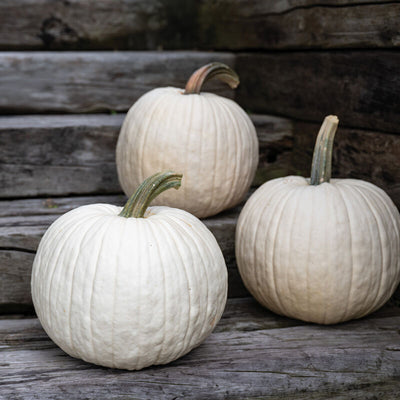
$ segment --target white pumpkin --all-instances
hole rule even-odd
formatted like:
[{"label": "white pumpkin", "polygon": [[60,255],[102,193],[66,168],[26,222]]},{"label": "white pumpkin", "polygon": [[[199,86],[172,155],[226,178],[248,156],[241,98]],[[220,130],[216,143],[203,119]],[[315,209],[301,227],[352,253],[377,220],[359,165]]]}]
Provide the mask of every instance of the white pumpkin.
[{"label": "white pumpkin", "polygon": [[352,179],[330,179],[333,140],[338,122],[336,116],[329,116],[325,120],[318,137],[314,154],[311,180],[296,175],[272,180],[264,184],[249,198],[240,215],[236,233],[236,254],[239,270],[246,287],[261,304],[275,312],[290,317],[323,324],[331,324],[362,317],[381,307],[392,295],[400,279],[400,218],[398,210],[383,190],[368,182]]},{"label": "white pumpkin", "polygon": [[222,253],[213,235],[200,220],[185,211],[167,207],[147,207],[152,198],[166,188],[179,186],[181,177],[170,172],[156,175],[146,180],[121,212],[121,207],[105,204],[98,204],[83,206],[66,213],[53,223],[42,238],[34,261],[31,286],[35,310],[46,332],[54,342],[70,355],[103,366],[136,370],[155,364],[165,364],[182,356],[201,343],[211,332],[221,317],[227,298],[227,271]]},{"label": "white pumpkin", "polygon": [[182,187],[179,194],[172,190],[162,194],[155,203],[183,209],[201,218],[216,214],[223,210],[237,205],[245,196],[252,182],[258,162],[258,141],[253,123],[243,109],[232,100],[210,93],[200,93],[201,86],[208,78],[217,77],[235,87],[239,84],[237,75],[226,65],[219,63],[211,63],[197,70],[189,80],[185,90],[172,87],[157,88],[143,95],[130,109],[121,128],[116,150],[117,169],[120,183],[125,193],[130,196],[144,178],[166,168],[182,171],[183,175]]}]

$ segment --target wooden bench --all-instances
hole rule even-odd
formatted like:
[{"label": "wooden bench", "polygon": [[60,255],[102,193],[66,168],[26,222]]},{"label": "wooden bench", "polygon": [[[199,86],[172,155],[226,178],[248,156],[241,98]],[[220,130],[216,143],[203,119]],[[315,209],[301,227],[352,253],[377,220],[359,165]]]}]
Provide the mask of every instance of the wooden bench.
[{"label": "wooden bench", "polygon": [[115,145],[126,110],[143,93],[157,86],[183,86],[193,70],[209,61],[221,61],[235,68],[242,80],[235,93],[218,84],[206,88],[234,99],[251,114],[260,142],[260,162],[252,190],[271,178],[292,174],[309,175],[314,138],[325,114],[338,113],[341,123],[335,140],[333,176],[366,179],[383,188],[400,208],[400,99],[398,18],[400,5],[395,2],[350,2],[276,1],[206,0],[202,1],[98,0],[90,4],[82,0],[3,0],[0,4],[0,400],[169,399],[356,399],[400,399],[400,289],[382,309],[365,318],[333,326],[319,326],[278,316],[259,306],[242,285],[234,257],[234,232],[241,205],[204,221],[217,238],[226,260],[229,276],[229,298],[223,317],[210,337],[188,355],[170,364],[132,372],[102,368],[67,356],[47,336],[34,314],[30,292],[31,265],[40,239],[50,223],[61,214],[80,205],[101,202],[121,204],[126,200],[118,183],[115,165]]}]

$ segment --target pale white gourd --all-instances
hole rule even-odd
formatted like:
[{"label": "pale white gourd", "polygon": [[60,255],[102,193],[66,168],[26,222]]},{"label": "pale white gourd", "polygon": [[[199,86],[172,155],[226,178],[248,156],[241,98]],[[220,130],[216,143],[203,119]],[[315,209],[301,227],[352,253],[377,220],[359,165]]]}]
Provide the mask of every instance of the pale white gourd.
[{"label": "pale white gourd", "polygon": [[181,175],[163,172],[146,180],[124,208],[106,204],[97,204],[79,207],[63,215],[53,223],[42,238],[34,261],[31,286],[35,309],[44,329],[53,341],[70,355],[102,366],[136,370],[155,364],[165,364],[182,356],[201,343],[211,332],[221,317],[227,298],[227,271],[222,253],[213,235],[199,219],[182,210],[160,206],[146,208],[150,201],[163,190],[180,185]]},{"label": "pale white gourd", "polygon": [[216,214],[221,211],[237,205],[245,196],[252,182],[258,162],[258,141],[253,123],[243,109],[232,100],[210,93],[200,93],[202,84],[215,76],[236,88],[239,82],[237,75],[226,65],[219,63],[212,63],[201,68],[192,75],[184,90],[172,87],[157,88],[143,95],[130,109],[121,128],[116,150],[116,161],[120,185],[129,197],[144,178],[166,168],[182,171],[183,179],[180,193],[169,191],[162,194],[155,203],[183,209],[201,218]]},{"label": "pale white gourd", "polygon": [[331,324],[362,317],[378,309],[390,298],[400,280],[400,218],[398,210],[383,190],[368,182],[352,179],[330,179],[333,140],[338,122],[337,117],[329,116],[325,120],[318,137],[314,154],[311,180],[296,175],[272,180],[264,184],[249,198],[240,215],[236,233],[236,253],[239,270],[246,287],[261,304],[277,313],[302,320],[325,324]]}]

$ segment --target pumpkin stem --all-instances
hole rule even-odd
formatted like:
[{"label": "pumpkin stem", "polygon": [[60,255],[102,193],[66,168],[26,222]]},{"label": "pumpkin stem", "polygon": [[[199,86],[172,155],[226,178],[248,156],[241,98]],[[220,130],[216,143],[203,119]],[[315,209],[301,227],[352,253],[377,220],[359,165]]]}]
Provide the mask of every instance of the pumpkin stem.
[{"label": "pumpkin stem", "polygon": [[167,171],[163,172],[159,172],[148,178],[141,184],[133,195],[129,199],[122,210],[119,216],[127,218],[133,217],[134,218],[143,218],[146,210],[152,201],[159,195],[166,190],[172,188],[178,189],[181,186],[182,174],[177,174],[171,171]]},{"label": "pumpkin stem", "polygon": [[311,172],[310,185],[318,185],[324,182],[329,182],[331,177],[332,154],[334,137],[339,123],[337,116],[329,115],[324,120],[317,137],[313,155]]},{"label": "pumpkin stem", "polygon": [[218,62],[214,62],[206,65],[200,68],[193,73],[187,82],[184,93],[185,95],[190,94],[199,94],[201,90],[204,83],[211,79],[216,78],[228,84],[232,89],[236,88],[239,84],[239,78],[235,71],[234,71],[228,66],[222,63]]}]

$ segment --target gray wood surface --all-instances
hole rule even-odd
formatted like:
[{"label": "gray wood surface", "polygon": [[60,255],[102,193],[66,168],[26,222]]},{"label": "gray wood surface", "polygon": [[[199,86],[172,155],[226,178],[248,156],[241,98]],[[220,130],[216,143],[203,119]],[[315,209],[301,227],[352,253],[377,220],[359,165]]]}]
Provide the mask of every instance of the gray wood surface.
[{"label": "gray wood surface", "polygon": [[71,0],[67,1],[59,0],[1,0],[0,5],[0,49],[63,49],[124,48],[131,47],[137,49],[156,48],[159,44],[156,40],[159,36],[162,29],[166,27],[166,22],[162,12],[162,2],[155,0],[96,0],[96,2],[89,2],[82,0]]},{"label": "gray wood surface", "polygon": [[48,195],[60,195],[94,193],[116,193],[121,192],[116,172],[115,161],[115,148],[120,126],[123,119],[122,115],[100,115],[80,116],[26,116],[0,117],[0,197],[14,197]]},{"label": "gray wood surface", "polygon": [[[120,128],[125,115],[121,114],[114,115],[96,114],[94,115],[24,116],[0,116],[0,198],[44,196],[63,196],[73,194],[79,195],[105,193],[121,193],[115,166],[115,147]],[[291,157],[293,150],[293,140],[290,121],[270,116],[255,115],[251,116],[256,127],[260,143],[260,164],[255,183],[263,182],[268,179],[293,173],[291,165]]]},{"label": "gray wood surface", "polygon": [[[126,111],[144,93],[154,88],[169,86],[184,87],[187,80],[194,71],[203,65],[213,61],[220,61],[232,66],[234,62],[234,55],[229,53],[197,52],[131,52],[0,52],[0,114],[9,113],[15,114],[32,113],[83,113],[107,111]],[[212,82],[206,87],[231,98],[234,92],[225,85]]]},{"label": "gray wood surface", "polygon": [[391,1],[354,1],[346,0],[342,1],[288,0],[269,0],[265,1],[253,0],[223,0],[218,2],[206,1],[202,8],[203,14],[199,40],[206,46],[213,46],[218,49],[251,50],[325,49],[358,48],[394,48],[400,46],[400,32],[398,28],[398,16],[400,12],[400,3]]},{"label": "gray wood surface", "polygon": [[170,49],[262,49],[327,48],[398,47],[400,42],[398,26],[399,3],[391,1],[359,1],[341,0],[333,2],[328,0],[317,1],[313,0],[269,0],[265,1],[251,0],[201,0],[172,1],[150,0],[97,0],[94,4],[83,0],[64,1],[60,0],[2,0],[0,4],[0,49],[149,49],[154,50],[159,48]]},{"label": "gray wood surface", "polygon": [[[113,115],[98,114],[92,115],[36,116],[0,116],[0,198],[9,198],[35,196],[56,196],[116,193],[121,192],[115,168],[115,146],[120,126],[124,118],[123,114]],[[400,135],[371,131],[343,128],[341,121],[335,140],[333,170],[334,176],[344,178],[352,177],[369,181],[384,188],[400,209],[400,170],[397,163],[400,158]],[[260,144],[260,162],[253,185],[257,186],[270,179],[292,174],[309,176],[314,141],[320,124],[304,123],[279,117],[252,114],[251,118],[255,124]]]},{"label": "gray wood surface", "polygon": [[301,52],[257,53],[237,54],[235,67],[241,78],[242,84],[238,88],[236,94],[237,101],[253,113],[272,114],[295,118],[304,121],[321,122],[326,114],[337,114],[343,126],[367,129],[383,132],[400,133],[400,98],[398,94],[400,90],[400,76],[398,72],[400,63],[400,51],[375,50],[355,51],[324,51]]},{"label": "gray wood surface", "polygon": [[400,61],[400,53],[396,51],[381,50],[354,51],[314,52],[246,53],[175,52],[0,52],[0,71],[0,113],[72,113],[95,112],[114,110],[123,112],[129,108],[139,96],[153,88],[163,86],[183,86],[190,75],[197,67],[217,59],[235,67],[241,79],[241,84],[235,92],[219,85],[206,88],[228,96],[234,96],[245,109],[256,113],[279,115],[318,123],[326,114],[336,113],[342,121],[342,125],[385,132],[399,133],[399,101],[400,78],[397,72]]},{"label": "gray wood surface", "polygon": [[[32,306],[30,291],[30,283],[31,269],[35,253],[40,240],[46,230],[57,217],[72,209],[85,204],[100,203],[106,203],[118,205],[123,205],[127,198],[121,195],[109,195],[104,196],[31,199],[0,201],[0,313],[21,312]],[[204,220],[204,222],[215,236],[225,257],[228,269],[229,290],[227,294],[231,297],[242,297],[248,295],[237,270],[234,252],[234,241],[236,222],[241,206]]]},{"label": "gray wood surface", "polygon": [[36,319],[0,319],[0,399],[41,399],[45,400],[74,399],[219,399],[365,399],[393,400],[398,398],[400,383],[400,344],[399,340],[400,308],[388,306],[366,318],[334,326],[322,326],[307,324],[277,316],[262,308],[250,298],[240,299],[230,299],[222,319],[210,337],[199,347],[184,357],[168,365],[148,368],[141,371],[131,372],[98,367],[70,357],[64,353],[49,340]]}]

